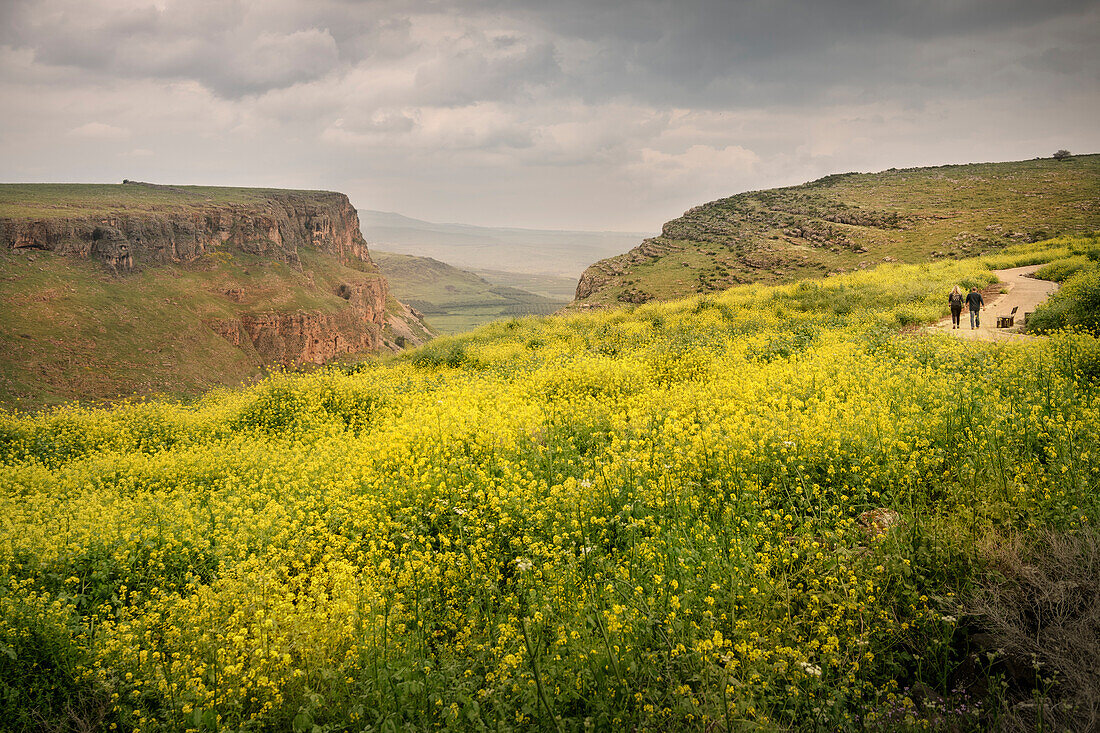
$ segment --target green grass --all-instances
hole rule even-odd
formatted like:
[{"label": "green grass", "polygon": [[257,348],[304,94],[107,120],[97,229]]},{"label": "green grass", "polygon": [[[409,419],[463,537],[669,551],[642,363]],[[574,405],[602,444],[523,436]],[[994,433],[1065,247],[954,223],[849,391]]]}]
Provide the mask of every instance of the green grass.
[{"label": "green grass", "polygon": [[1081,270],[1095,267],[1095,259],[1100,259],[1100,251],[1096,251],[1094,260],[1084,255],[1077,255],[1055,261],[1041,267],[1035,274],[1036,278],[1062,283]]},{"label": "green grass", "polygon": [[0,184],[0,218],[24,219],[81,217],[108,214],[145,214],[168,213],[188,208],[214,205],[239,206],[268,204],[273,200],[298,199],[323,199],[337,194],[323,191],[302,191],[278,189],[200,186],[167,186],[136,184]]},{"label": "green grass", "polygon": [[1100,228],[1100,155],[1084,155],[1062,162],[1045,159],[1018,162],[958,165],[831,176],[799,186],[745,193],[699,206],[665,225],[662,235],[650,241],[648,254],[640,249],[595,264],[587,271],[604,282],[580,302],[612,304],[632,299],[666,300],[723,289],[746,281],[773,284],[873,267],[892,260],[907,263],[968,257],[997,251],[1015,243],[1042,240],[1057,234],[1087,234]]},{"label": "green grass", "polygon": [[1076,240],[1070,243],[1070,256],[1057,259],[1042,267],[1036,272],[1036,276],[1062,283],[1062,287],[1047,301],[1039,305],[1026,324],[1027,331],[1032,333],[1047,334],[1063,329],[1071,329],[1090,333],[1094,336],[1100,335],[1100,237]]},{"label": "green grass", "polygon": [[[234,318],[246,313],[297,312],[338,313],[347,303],[333,293],[339,283],[359,281],[373,276],[340,264],[334,257],[309,249],[300,251],[303,269],[299,272],[285,264],[242,253],[212,254],[192,264],[152,268],[118,280],[94,263],[44,252],[13,254],[0,261],[0,308],[19,317],[0,319],[0,407],[30,410],[71,400],[111,400],[134,395],[162,394],[188,398],[220,385],[235,385],[262,375],[260,359],[254,351],[234,347],[205,324],[211,319]],[[240,290],[239,301],[226,296],[226,290]]]},{"label": "green grass", "polygon": [[[374,250],[372,256],[389,283],[392,291],[399,299],[424,313],[430,323],[444,333],[459,333],[471,330],[492,321],[528,315],[547,315],[565,306],[569,300],[548,298],[513,286],[490,282],[476,274],[456,268],[431,258],[385,252]],[[524,279],[539,282],[536,275]],[[503,280],[503,273],[498,273],[497,277]]]}]

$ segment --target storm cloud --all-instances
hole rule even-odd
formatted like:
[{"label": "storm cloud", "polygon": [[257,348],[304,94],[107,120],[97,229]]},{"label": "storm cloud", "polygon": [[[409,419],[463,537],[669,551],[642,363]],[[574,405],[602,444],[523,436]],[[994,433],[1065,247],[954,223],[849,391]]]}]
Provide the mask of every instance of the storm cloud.
[{"label": "storm cloud", "polygon": [[1082,153],[1100,149],[1100,2],[973,0],[881,3],[873,0],[612,0],[475,0],[450,3],[424,0],[8,0],[0,5],[0,179],[106,181],[130,178],[171,182],[323,188],[347,191],[358,207],[394,210],[421,218],[497,225],[652,230],[690,205],[743,190],[795,183],[833,172],[1041,156],[1063,147]]}]

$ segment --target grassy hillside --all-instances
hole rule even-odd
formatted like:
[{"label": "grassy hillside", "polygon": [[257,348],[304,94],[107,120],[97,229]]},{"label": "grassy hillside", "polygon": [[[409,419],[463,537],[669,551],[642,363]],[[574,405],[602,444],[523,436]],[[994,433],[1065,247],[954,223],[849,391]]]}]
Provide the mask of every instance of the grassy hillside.
[{"label": "grassy hillside", "polygon": [[267,367],[328,361],[336,356],[421,343],[432,334],[395,299],[386,300],[384,284],[376,266],[369,260],[354,209],[343,194],[333,192],[165,185],[129,182],[122,184],[0,184],[0,283],[0,403],[0,408],[33,409],[74,399],[98,401],[154,394],[194,397],[216,385],[234,385],[260,376]]},{"label": "grassy hillside", "polygon": [[834,175],[799,186],[746,193],[702,205],[665,224],[661,236],[647,241],[627,254],[596,263],[582,277],[576,303],[598,305],[673,299],[750,282],[777,283],[856,270],[892,261],[909,262],[966,257],[999,250],[1014,243],[1039,240],[1061,233],[1085,234],[1100,229],[1100,155],[1087,155],[1060,162],[1049,159],[1005,163],[973,164]]},{"label": "grassy hillside", "polygon": [[286,198],[310,199],[325,196],[328,192],[279,189],[161,185],[138,183],[121,184],[0,184],[0,218],[73,218],[123,213],[132,215],[149,214],[162,214],[211,205],[227,205],[250,206],[266,204],[273,199]]},{"label": "grassy hillside", "polygon": [[290,312],[338,313],[347,303],[334,293],[339,283],[364,279],[364,273],[341,264],[334,256],[303,249],[301,271],[279,262],[239,252],[211,254],[194,264],[150,268],[119,281],[94,262],[36,251],[0,255],[0,308],[11,317],[0,318],[0,407],[32,409],[74,399],[107,400],[133,395],[159,394],[192,398],[217,385],[235,385],[262,375],[261,361],[254,351],[235,347],[206,325],[211,318],[234,318],[243,313]]},{"label": "grassy hillside", "polygon": [[[941,730],[1036,729],[1036,710],[1051,729],[1084,729],[1077,681],[1092,662],[1073,654],[1094,641],[1095,564],[1100,554],[1100,342],[1084,334],[993,345],[914,329],[945,314],[948,287],[990,284],[992,260],[970,259],[876,270],[776,287],[757,285],[633,309],[505,321],[361,368],[272,377],[249,389],[216,392],[189,406],[161,402],[0,417],[0,651],[0,717],[19,727],[60,726],[148,731],[218,730]],[[1009,266],[1067,258],[1077,244],[1065,240],[1008,250],[994,264]]]},{"label": "grassy hillside", "polygon": [[386,278],[395,296],[423,313],[431,324],[445,333],[458,333],[468,331],[495,320],[531,315],[547,315],[567,305],[568,299],[551,299],[515,287],[492,283],[476,274],[456,268],[432,258],[390,253],[374,250],[372,256]]}]

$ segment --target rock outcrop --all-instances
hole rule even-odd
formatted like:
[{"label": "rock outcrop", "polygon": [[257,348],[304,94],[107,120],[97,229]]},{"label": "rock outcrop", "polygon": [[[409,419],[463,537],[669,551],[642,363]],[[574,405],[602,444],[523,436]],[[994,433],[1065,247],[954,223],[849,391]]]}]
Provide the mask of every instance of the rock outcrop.
[{"label": "rock outcrop", "polygon": [[379,352],[383,346],[382,332],[386,319],[385,307],[387,288],[384,279],[378,277],[359,283],[341,285],[337,294],[350,291],[349,307],[335,314],[309,312],[244,314],[234,319],[211,319],[207,325],[234,345],[255,352],[264,363],[290,367],[305,364],[324,364],[340,355],[365,352]]},{"label": "rock outcrop", "polygon": [[[302,251],[307,248],[330,256],[328,271],[345,273],[337,286],[317,285],[327,295],[342,299],[324,310],[281,312],[249,296],[246,286],[234,282],[219,290],[235,307],[231,318],[222,313],[201,316],[204,324],[247,353],[254,364],[289,366],[321,364],[343,354],[393,349],[393,339],[382,335],[394,322],[413,317],[394,306],[385,280],[371,259],[356,212],[346,195],[330,192],[170,187],[128,182],[109,191],[94,201],[82,197],[86,187],[74,186],[67,206],[55,211],[40,205],[41,215],[0,216],[0,250],[44,250],[68,257],[95,260],[116,276],[114,287],[126,288],[128,276],[151,268],[209,261],[209,255],[238,252],[281,263],[302,272]],[[402,330],[402,345],[416,346],[429,331],[421,323]],[[316,294],[312,271],[306,274],[309,289]]]},{"label": "rock outcrop", "polygon": [[191,196],[160,211],[126,212],[124,204],[97,215],[0,218],[0,245],[10,249],[31,248],[98,260],[114,273],[124,274],[143,267],[190,262],[221,249],[230,248],[300,266],[298,247],[309,246],[339,257],[342,261],[359,260],[372,265],[365,240],[361,235],[357,213],[344,194],[328,192],[271,191],[252,204],[221,204]]}]

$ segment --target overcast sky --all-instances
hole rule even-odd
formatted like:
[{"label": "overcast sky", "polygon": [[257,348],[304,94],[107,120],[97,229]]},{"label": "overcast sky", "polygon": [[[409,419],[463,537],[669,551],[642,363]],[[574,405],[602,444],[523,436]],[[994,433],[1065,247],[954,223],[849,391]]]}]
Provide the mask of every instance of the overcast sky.
[{"label": "overcast sky", "polygon": [[1100,152],[1100,1],[1029,0],[470,0],[0,0],[0,181],[116,182],[126,178],[159,182],[331,189],[347,192],[356,206],[438,221],[545,228],[651,231],[693,205],[746,190],[796,184],[833,172],[1048,156],[1057,149]]}]

